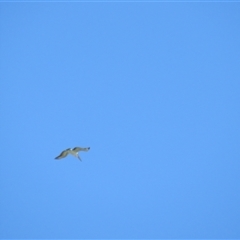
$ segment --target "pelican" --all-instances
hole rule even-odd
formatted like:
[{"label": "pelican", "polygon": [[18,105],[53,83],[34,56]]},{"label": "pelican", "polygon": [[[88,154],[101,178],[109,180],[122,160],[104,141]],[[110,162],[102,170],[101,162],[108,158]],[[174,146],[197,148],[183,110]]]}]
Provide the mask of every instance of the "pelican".
[{"label": "pelican", "polygon": [[69,148],[61,152],[61,154],[54,159],[61,159],[65,157],[69,154],[71,154],[76,157],[81,161],[82,161],[80,157],[78,152],[81,151],[87,151],[91,148],[89,147],[82,148],[80,147],[77,147],[73,148]]}]

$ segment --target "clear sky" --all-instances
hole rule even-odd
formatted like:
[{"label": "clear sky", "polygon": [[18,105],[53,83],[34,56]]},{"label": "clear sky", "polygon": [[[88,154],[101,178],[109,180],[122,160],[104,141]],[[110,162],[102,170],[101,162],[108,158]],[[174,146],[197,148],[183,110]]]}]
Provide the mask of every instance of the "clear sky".
[{"label": "clear sky", "polygon": [[[0,54],[1,58],[0,85],[1,132],[0,173],[0,238],[200,238],[240,238],[240,13],[240,3],[163,3],[134,2],[68,3],[15,3],[0,3]],[[91,147],[90,151],[81,153],[82,162],[71,156],[58,161],[54,159],[62,150],[76,146]]]}]

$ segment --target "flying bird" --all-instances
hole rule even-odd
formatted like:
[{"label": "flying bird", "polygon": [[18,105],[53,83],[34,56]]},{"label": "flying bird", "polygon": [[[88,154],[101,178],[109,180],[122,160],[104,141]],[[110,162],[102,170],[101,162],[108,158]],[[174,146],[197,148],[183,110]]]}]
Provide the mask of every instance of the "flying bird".
[{"label": "flying bird", "polygon": [[76,148],[69,148],[61,152],[61,154],[54,159],[61,159],[65,157],[69,154],[71,154],[76,157],[81,161],[82,161],[80,157],[78,152],[81,151],[87,151],[91,148],[89,147],[84,148],[78,147],[74,147]]}]

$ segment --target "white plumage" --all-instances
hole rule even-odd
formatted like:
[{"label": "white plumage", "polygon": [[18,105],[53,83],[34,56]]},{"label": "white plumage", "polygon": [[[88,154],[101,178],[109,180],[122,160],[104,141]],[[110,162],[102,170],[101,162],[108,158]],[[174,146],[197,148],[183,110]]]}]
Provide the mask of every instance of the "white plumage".
[{"label": "white plumage", "polygon": [[82,148],[80,147],[77,147],[73,148],[69,148],[61,152],[61,154],[54,159],[58,159],[56,160],[61,159],[65,157],[69,154],[71,154],[76,157],[81,161],[81,159],[79,155],[79,151],[87,151],[91,148],[89,147]]}]

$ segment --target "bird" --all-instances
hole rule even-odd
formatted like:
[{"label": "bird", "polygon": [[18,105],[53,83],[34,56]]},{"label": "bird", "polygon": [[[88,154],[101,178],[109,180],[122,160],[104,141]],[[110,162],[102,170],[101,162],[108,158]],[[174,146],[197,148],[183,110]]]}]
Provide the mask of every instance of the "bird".
[{"label": "bird", "polygon": [[83,147],[85,148],[80,147],[76,147],[74,148],[69,148],[61,152],[59,156],[55,157],[56,160],[61,159],[65,157],[69,154],[71,154],[76,157],[81,161],[82,161],[80,157],[78,152],[81,151],[86,151],[86,152],[91,148],[89,147]]}]

